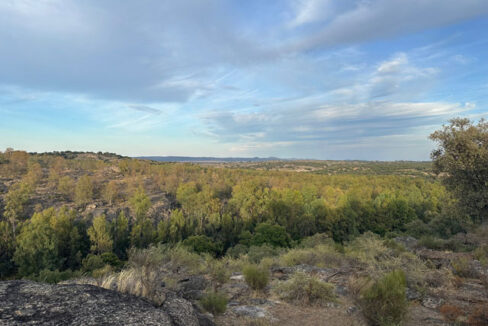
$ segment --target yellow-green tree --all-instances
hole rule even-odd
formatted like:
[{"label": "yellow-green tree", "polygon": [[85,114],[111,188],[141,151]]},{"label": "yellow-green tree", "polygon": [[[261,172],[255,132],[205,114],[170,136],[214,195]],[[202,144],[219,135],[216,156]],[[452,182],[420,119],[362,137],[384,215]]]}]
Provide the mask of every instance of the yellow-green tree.
[{"label": "yellow-green tree", "polygon": [[86,175],[81,177],[78,181],[76,185],[75,194],[75,202],[79,205],[85,205],[89,203],[93,198],[93,184],[91,178]]},{"label": "yellow-green tree", "polygon": [[11,187],[5,197],[5,206],[4,215],[5,217],[12,227],[13,235],[15,237],[17,225],[19,222],[25,218],[24,214],[24,210],[25,206],[29,199],[31,192],[31,188],[29,184],[22,182]]},{"label": "yellow-green tree", "polygon": [[110,226],[106,219],[105,215],[101,215],[94,218],[92,226],[88,230],[87,232],[91,242],[91,251],[98,254],[112,251],[113,243],[112,238],[110,234]]}]

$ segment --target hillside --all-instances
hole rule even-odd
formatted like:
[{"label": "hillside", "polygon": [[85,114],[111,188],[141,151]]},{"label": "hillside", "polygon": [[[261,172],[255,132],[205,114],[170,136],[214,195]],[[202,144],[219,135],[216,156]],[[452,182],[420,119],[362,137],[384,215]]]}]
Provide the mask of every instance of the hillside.
[{"label": "hillside", "polygon": [[[431,162],[292,161],[210,163],[171,163],[127,158],[108,153],[65,152],[59,153],[29,153],[18,151],[0,153],[0,275],[3,279],[26,278],[40,282],[94,285],[145,299],[164,310],[157,312],[148,307],[133,312],[149,317],[156,313],[165,313],[164,304],[170,298],[186,300],[201,324],[234,325],[322,325],[326,319],[330,325],[385,324],[376,320],[383,314],[412,325],[440,325],[454,321],[481,326],[487,320],[488,288],[487,227],[471,227],[471,223],[456,216],[455,200],[430,170]],[[11,305],[31,307],[33,303],[10,290],[4,290],[2,299],[5,303],[0,321],[23,321]],[[2,290],[19,284],[56,298],[58,291],[74,289],[73,302],[94,289],[89,287],[45,287],[34,283],[0,283]],[[381,302],[394,302],[379,315],[373,312]],[[37,312],[26,308],[30,315],[25,320],[41,323]],[[71,316],[72,324],[83,323],[83,315]],[[53,310],[70,311],[69,301]],[[392,291],[380,292],[384,281]],[[117,324],[115,320],[107,319],[107,324]]]}]

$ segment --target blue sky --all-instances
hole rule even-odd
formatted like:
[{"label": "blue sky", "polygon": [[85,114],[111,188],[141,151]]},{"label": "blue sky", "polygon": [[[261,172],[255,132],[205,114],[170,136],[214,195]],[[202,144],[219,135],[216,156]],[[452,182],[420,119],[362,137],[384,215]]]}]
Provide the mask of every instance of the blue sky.
[{"label": "blue sky", "polygon": [[488,0],[284,0],[276,1],[246,0],[190,0],[180,1],[144,0],[138,1],[0,0],[0,148],[12,147],[32,151],[72,150],[116,152],[125,155],[243,156],[275,156],[289,158],[395,160],[426,160],[434,145],[427,137],[452,117],[463,116],[475,120],[488,115]]}]

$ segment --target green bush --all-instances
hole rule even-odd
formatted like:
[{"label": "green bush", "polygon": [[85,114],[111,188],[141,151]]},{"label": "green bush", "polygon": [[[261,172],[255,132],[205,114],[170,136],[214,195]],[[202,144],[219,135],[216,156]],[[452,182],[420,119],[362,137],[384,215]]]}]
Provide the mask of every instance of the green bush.
[{"label": "green bush", "polygon": [[222,260],[215,260],[210,266],[210,276],[215,285],[218,286],[224,284],[229,280],[231,273],[230,269],[226,265]]},{"label": "green bush", "polygon": [[233,247],[228,248],[225,254],[233,258],[238,258],[242,255],[247,253],[248,251],[248,247],[242,244],[238,244]]},{"label": "green bush", "polygon": [[335,301],[334,286],[331,284],[322,281],[315,277],[302,272],[297,272],[288,280],[278,285],[275,289],[275,291],[281,299],[295,303],[305,305],[322,305],[328,302]]},{"label": "green bush", "polygon": [[84,272],[90,273],[98,269],[103,268],[106,264],[103,259],[100,255],[96,255],[90,254],[83,259],[82,264],[82,268]]},{"label": "green bush", "polygon": [[206,293],[201,299],[200,302],[203,308],[207,311],[213,314],[220,314],[225,312],[227,304],[227,298],[222,294],[215,292],[208,292],[210,293]]},{"label": "green bush", "polygon": [[290,247],[290,237],[285,228],[279,225],[275,225],[267,223],[261,223],[256,226],[254,235],[251,240],[251,244],[256,246],[260,246],[264,244],[268,244],[274,247]]},{"label": "green bush", "polygon": [[67,280],[71,278],[80,276],[80,272],[73,272],[69,269],[64,271],[54,270],[54,271],[46,269],[44,269],[36,276],[32,277],[32,279],[39,282],[50,283],[56,283]]},{"label": "green bush", "polygon": [[123,266],[123,262],[119,259],[117,255],[111,252],[106,252],[101,254],[101,257],[104,263],[116,268],[120,268]]},{"label": "green bush", "polygon": [[243,274],[246,282],[252,289],[256,290],[260,290],[264,289],[267,285],[269,281],[269,271],[262,267],[255,265],[250,264],[243,268]]},{"label": "green bush", "polygon": [[400,270],[396,270],[387,274],[370,286],[362,290],[360,294],[360,303],[365,317],[369,320],[372,325],[386,326],[391,325],[397,325],[401,323],[405,316],[407,311],[408,303],[406,299],[406,278],[404,272]]},{"label": "green bush", "polygon": [[249,261],[256,264],[260,263],[261,260],[266,257],[272,257],[277,256],[283,251],[278,248],[275,248],[266,244],[265,244],[261,246],[252,246],[249,248],[248,255]]},{"label": "green bush", "polygon": [[476,271],[472,268],[470,263],[471,261],[472,260],[467,257],[459,257],[451,261],[451,263],[453,270],[455,274],[461,277],[476,277]]},{"label": "green bush", "polygon": [[214,256],[219,255],[222,251],[222,247],[219,242],[218,244],[212,239],[204,235],[198,235],[196,236],[191,236],[183,241],[183,245],[189,248],[197,253],[208,253]]}]

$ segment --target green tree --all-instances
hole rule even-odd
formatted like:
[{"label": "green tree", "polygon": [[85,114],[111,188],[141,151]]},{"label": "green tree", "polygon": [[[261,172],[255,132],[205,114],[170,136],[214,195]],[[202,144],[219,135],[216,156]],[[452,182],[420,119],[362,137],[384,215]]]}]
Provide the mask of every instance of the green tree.
[{"label": "green tree", "polygon": [[59,193],[66,199],[69,200],[73,200],[74,194],[75,185],[75,181],[70,177],[68,176],[64,176],[59,179],[57,188]]},{"label": "green tree", "polygon": [[431,154],[434,164],[434,171],[437,173],[443,173],[443,181],[447,188],[454,193],[458,200],[460,207],[476,221],[484,221],[488,220],[488,122],[484,120],[480,120],[478,124],[474,124],[468,119],[457,118],[450,120],[450,124],[437,131],[430,135],[431,139],[438,143],[438,148],[434,150]]},{"label": "green tree", "polygon": [[93,219],[93,223],[87,232],[91,242],[91,251],[95,253],[99,254],[112,251],[113,243],[112,238],[110,234],[110,226],[106,219],[105,215],[99,215]]},{"label": "green tree", "polygon": [[121,211],[116,219],[112,220],[111,229],[113,241],[113,251],[120,259],[125,260],[127,259],[127,250],[130,244],[129,233],[129,222],[123,211]]},{"label": "green tree", "polygon": [[132,228],[131,235],[131,245],[137,248],[145,248],[149,246],[156,238],[157,233],[154,229],[152,222],[147,218],[141,218],[135,222]]},{"label": "green tree", "polygon": [[91,178],[89,176],[85,175],[80,178],[76,184],[75,195],[75,202],[79,205],[85,205],[89,203],[93,198],[93,186]]},{"label": "green tree", "polygon": [[58,268],[58,262],[56,238],[55,233],[50,224],[51,217],[55,214],[54,209],[49,209],[39,213],[35,213],[32,217],[22,228],[17,238],[17,247],[13,258],[15,262],[19,267],[18,272],[20,276],[26,276],[37,273],[44,269],[54,270]]},{"label": "green tree", "polygon": [[290,247],[290,237],[286,231],[285,228],[279,225],[274,225],[267,223],[262,223],[256,226],[254,235],[251,240],[251,245],[260,246],[264,244],[269,244],[276,247]]},{"label": "green tree", "polygon": [[119,188],[117,182],[113,180],[109,181],[103,190],[102,194],[103,200],[109,204],[110,205],[112,205],[114,201],[118,199],[119,193]]},{"label": "green tree", "polygon": [[133,195],[129,200],[134,216],[137,220],[143,219],[147,217],[147,213],[149,210],[151,206],[151,202],[149,198],[142,187],[139,187]]},{"label": "green tree", "polygon": [[24,210],[27,203],[29,199],[31,192],[31,187],[26,183],[22,182],[18,183],[11,187],[5,197],[5,205],[4,216],[9,222],[12,228],[13,235],[15,238],[16,232],[17,224],[24,219]]},{"label": "green tree", "polygon": [[14,238],[11,227],[9,225],[6,221],[0,221],[0,279],[3,279],[8,276],[12,274],[15,270],[15,265],[12,260],[15,249],[15,245]]}]

